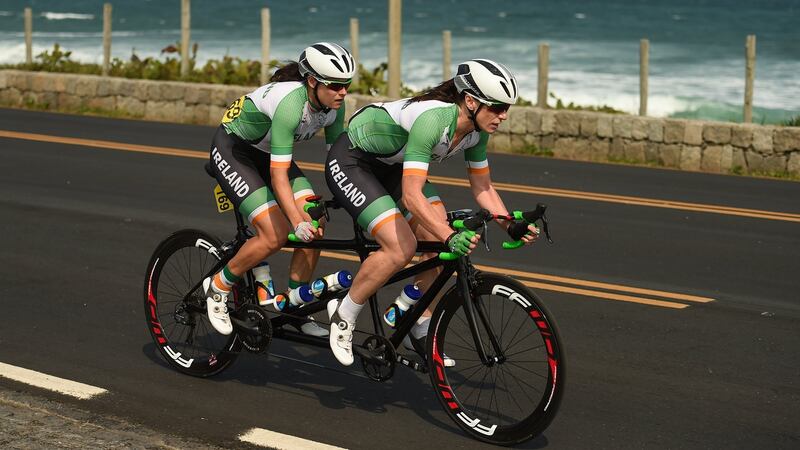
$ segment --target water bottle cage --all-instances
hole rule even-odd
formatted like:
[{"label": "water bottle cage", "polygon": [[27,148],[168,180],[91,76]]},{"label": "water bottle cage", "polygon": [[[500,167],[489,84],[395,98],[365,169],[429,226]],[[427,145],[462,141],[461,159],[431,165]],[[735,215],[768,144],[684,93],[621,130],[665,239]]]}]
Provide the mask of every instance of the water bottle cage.
[{"label": "water bottle cage", "polygon": [[402,317],[405,313],[397,304],[393,303],[386,309],[383,316],[386,323],[392,328],[396,328],[397,325]]}]

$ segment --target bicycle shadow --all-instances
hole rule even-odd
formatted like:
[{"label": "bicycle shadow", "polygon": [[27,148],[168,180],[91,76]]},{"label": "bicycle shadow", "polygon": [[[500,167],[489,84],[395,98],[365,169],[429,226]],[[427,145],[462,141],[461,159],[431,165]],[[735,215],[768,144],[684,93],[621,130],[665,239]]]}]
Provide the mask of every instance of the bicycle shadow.
[{"label": "bicycle shadow", "polygon": [[[380,414],[388,413],[390,407],[410,410],[427,423],[463,439],[472,445],[478,443],[465,435],[444,413],[430,386],[428,375],[415,372],[403,366],[396,366],[393,377],[385,382],[376,382],[366,377],[359,360],[349,367],[342,367],[328,350],[280,341],[273,341],[268,354],[264,355],[242,353],[231,367],[222,373],[206,380],[221,383],[233,381],[260,388],[278,388],[284,393],[316,399],[322,407],[334,410],[353,408],[368,412]],[[169,370],[174,370],[160,357],[154,343],[150,342],[143,346],[142,351],[149,360]],[[538,449],[548,446],[549,441],[543,434],[532,440],[511,448]]]}]

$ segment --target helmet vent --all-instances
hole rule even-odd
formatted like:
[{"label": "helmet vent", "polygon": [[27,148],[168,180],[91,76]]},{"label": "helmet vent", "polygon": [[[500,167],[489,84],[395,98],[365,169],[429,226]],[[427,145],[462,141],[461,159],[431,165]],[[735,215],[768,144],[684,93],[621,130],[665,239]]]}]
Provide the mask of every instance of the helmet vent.
[{"label": "helmet vent", "polygon": [[330,60],[333,65],[341,72],[345,72],[344,71],[341,65],[336,59],[332,58]]},{"label": "helmet vent", "polygon": [[504,90],[507,96],[508,95],[510,97],[512,96],[507,86],[507,83],[501,81],[500,84],[501,86]]}]

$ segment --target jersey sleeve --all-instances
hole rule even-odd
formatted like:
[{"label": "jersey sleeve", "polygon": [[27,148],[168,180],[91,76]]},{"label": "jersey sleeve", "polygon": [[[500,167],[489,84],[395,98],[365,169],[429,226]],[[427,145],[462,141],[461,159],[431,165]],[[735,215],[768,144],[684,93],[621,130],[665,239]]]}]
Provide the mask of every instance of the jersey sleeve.
[{"label": "jersey sleeve", "polygon": [[333,123],[325,127],[325,140],[327,145],[332,145],[336,140],[344,131],[345,106],[343,102],[341,106],[337,111],[336,117]]},{"label": "jersey sleeve", "polygon": [[414,175],[426,177],[434,146],[440,141],[445,131],[453,122],[453,109],[443,107],[429,110],[419,115],[415,120],[409,132],[408,140],[404,156],[403,169],[403,175]]},{"label": "jersey sleeve", "polygon": [[487,143],[489,138],[489,134],[485,132],[480,132],[480,138],[477,144],[470,148],[466,149],[464,153],[469,173],[472,174],[489,174],[489,168],[487,156]]},{"label": "jersey sleeve", "polygon": [[300,87],[282,99],[276,108],[272,123],[270,142],[270,148],[271,154],[270,161],[271,167],[276,167],[289,168],[291,164],[295,132],[301,120],[306,99]]}]

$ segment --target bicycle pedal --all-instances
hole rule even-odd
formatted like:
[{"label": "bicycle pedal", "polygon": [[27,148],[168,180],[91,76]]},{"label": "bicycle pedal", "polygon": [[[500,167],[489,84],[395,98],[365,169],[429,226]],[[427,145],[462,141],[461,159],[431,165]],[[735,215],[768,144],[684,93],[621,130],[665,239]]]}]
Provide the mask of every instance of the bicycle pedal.
[{"label": "bicycle pedal", "polygon": [[414,370],[418,372],[428,374],[428,369],[426,364],[415,361],[407,358],[401,355],[397,355],[397,362]]}]

